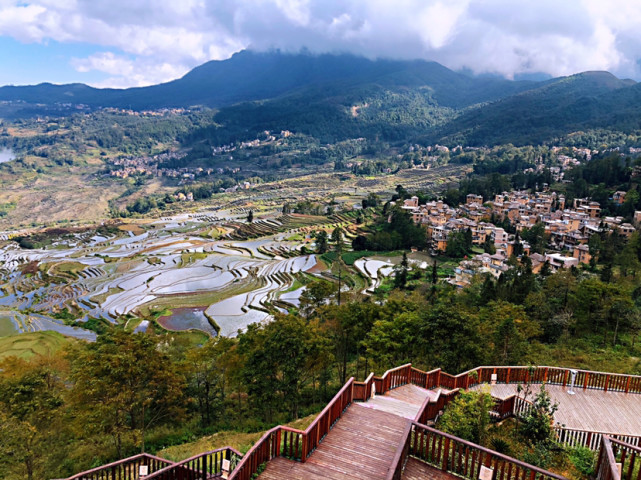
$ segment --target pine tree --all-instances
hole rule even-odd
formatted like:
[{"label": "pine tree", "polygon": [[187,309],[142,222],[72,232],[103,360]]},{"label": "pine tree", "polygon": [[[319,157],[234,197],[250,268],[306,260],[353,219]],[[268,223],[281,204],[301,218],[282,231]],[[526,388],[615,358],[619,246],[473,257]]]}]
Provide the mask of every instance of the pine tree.
[{"label": "pine tree", "polygon": [[408,265],[409,265],[406,253],[404,251],[402,260],[400,264],[395,267],[395,287],[400,288],[405,288],[407,283],[408,273]]}]

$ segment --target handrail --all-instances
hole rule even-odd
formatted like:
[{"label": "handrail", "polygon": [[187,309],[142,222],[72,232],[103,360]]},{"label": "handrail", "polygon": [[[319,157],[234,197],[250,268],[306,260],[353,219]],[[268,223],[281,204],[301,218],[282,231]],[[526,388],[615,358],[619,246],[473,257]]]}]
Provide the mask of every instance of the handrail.
[{"label": "handrail", "polygon": [[641,447],[641,435],[631,435],[619,433],[570,428],[558,425],[553,427],[556,433],[558,441],[571,447],[583,446],[595,450],[600,447],[602,437],[607,436],[613,441],[623,442],[635,448]]},{"label": "handrail", "polygon": [[[352,376],[303,433],[305,437],[310,440],[308,444],[307,440],[303,442],[303,456],[302,461],[304,462],[309,454],[316,448],[322,439],[329,431],[337,419],[341,416],[343,411],[353,402],[353,387],[354,379]],[[321,420],[327,416],[327,424],[321,424]],[[315,441],[312,432],[316,429]],[[340,405],[341,408],[337,410],[335,405]],[[334,415],[330,415],[332,408]]]},{"label": "handrail", "polygon": [[408,367],[411,367],[412,364],[410,363],[406,363],[406,364],[396,367],[389,369],[383,374],[381,378],[385,378],[390,374],[394,372],[399,371]]},{"label": "handrail", "polygon": [[603,435],[601,447],[598,459],[596,480],[620,480],[621,476],[619,472],[615,457],[609,437]]},{"label": "handrail", "polygon": [[630,443],[614,438],[611,437],[611,435],[608,435],[610,442],[619,446],[623,447],[637,451],[641,453],[641,446],[636,446]]},{"label": "handrail", "polygon": [[497,383],[518,383],[526,381],[532,383],[540,383],[544,382],[551,385],[560,385],[567,386],[571,380],[571,371],[576,370],[575,387],[578,388],[641,394],[641,376],[635,375],[613,373],[561,367],[543,366],[528,367],[524,366],[480,366],[462,373],[453,378],[458,378],[476,373],[479,383],[486,383],[490,381],[492,373],[497,375]]},{"label": "handrail", "polygon": [[[142,453],[88,470],[75,474],[65,480],[90,480],[94,478],[98,478],[107,480],[111,479],[116,480],[118,474],[120,476],[121,467],[131,475],[140,465],[145,463],[137,461],[143,459],[150,461],[151,470],[161,470],[156,468],[162,464],[166,465],[160,468],[165,468],[176,464],[177,463],[146,453]],[[99,476],[94,476],[94,474],[102,474]],[[133,474],[137,477],[137,471]]]},{"label": "handrail", "polygon": [[618,458],[617,473],[621,472],[620,476],[630,480],[632,478],[635,473],[638,479],[641,475],[641,447],[633,445],[627,442],[608,437],[612,447],[612,452],[616,461]]},{"label": "handrail", "polygon": [[409,453],[412,433],[412,422],[408,421],[402,435],[401,440],[397,449],[395,455],[389,468],[386,480],[400,480],[402,477],[402,472]]},{"label": "handrail", "polygon": [[[572,369],[577,372],[575,379],[575,387],[578,388],[641,394],[641,376],[635,375],[623,374],[548,366],[479,366],[456,375],[452,375],[438,369],[427,372],[411,367],[412,372],[418,375],[424,375],[426,379],[436,379],[436,383],[424,388],[433,388],[439,386],[446,388],[466,388],[481,383],[489,383],[493,374],[497,375],[496,383],[543,383],[566,386],[570,384]],[[412,379],[414,384],[420,384]]]},{"label": "handrail", "polygon": [[230,480],[249,480],[253,474],[257,472],[260,465],[278,456],[287,456],[305,463],[307,458],[316,448],[346,408],[352,403],[354,378],[352,377],[346,383],[304,431],[286,426],[277,426],[265,433],[257,443],[250,449],[230,476]]},{"label": "handrail", "polygon": [[430,403],[436,403],[440,397],[442,392],[441,392],[440,388],[435,397],[433,401],[429,395],[425,399],[418,412],[414,419],[415,422],[422,423],[427,423],[422,417],[426,413]]},{"label": "handrail", "polygon": [[[273,428],[265,433],[258,442],[255,443],[252,447],[243,457],[240,463],[238,464],[229,477],[229,480],[249,480],[253,474],[257,471],[259,466],[265,462],[280,455],[280,426]],[[276,441],[269,445],[269,441],[274,439],[274,434],[276,437]],[[267,449],[263,448],[267,445]]]},{"label": "handrail", "polygon": [[168,466],[144,477],[147,480],[181,480],[186,479],[209,478],[210,475],[222,474],[222,459],[232,460],[232,454],[242,458],[242,453],[231,447],[223,447],[217,449],[198,454],[189,458]]},{"label": "handrail", "polygon": [[469,479],[477,479],[481,466],[494,468],[496,480],[507,480],[523,478],[546,480],[567,480],[562,476],[542,469],[465,440],[416,422],[412,422],[413,432],[411,439],[409,454],[438,467],[442,470]]},{"label": "handrail", "polygon": [[[371,397],[373,381],[374,376],[374,372],[371,372],[364,382],[353,381],[354,388],[353,399],[356,400],[365,401]],[[356,391],[358,388],[359,392]]]},{"label": "handrail", "polygon": [[429,421],[436,421],[441,410],[458,396],[460,391],[457,387],[457,389],[444,393],[440,389],[439,391],[434,399],[426,398],[416,415],[414,421],[418,423],[425,424]]}]

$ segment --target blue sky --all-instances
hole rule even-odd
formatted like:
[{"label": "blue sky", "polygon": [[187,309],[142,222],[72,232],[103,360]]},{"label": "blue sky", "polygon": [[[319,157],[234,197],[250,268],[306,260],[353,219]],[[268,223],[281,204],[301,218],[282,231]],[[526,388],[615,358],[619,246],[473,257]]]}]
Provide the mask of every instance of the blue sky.
[{"label": "blue sky", "polygon": [[313,52],[348,52],[374,57],[436,60],[454,70],[464,70],[479,74],[498,74],[510,78],[532,73],[546,73],[556,77],[588,70],[607,70],[622,78],[641,80],[641,0],[241,0],[0,0],[0,84],[20,84],[81,82],[101,87],[123,87],[149,85],[180,77],[192,68],[207,61],[224,59],[245,48],[296,51],[305,48]]},{"label": "blue sky", "polygon": [[0,85],[14,84],[16,85],[46,82],[57,83],[72,83],[76,82],[89,83],[96,83],[106,80],[108,74],[95,70],[81,73],[71,66],[71,58],[84,58],[90,55],[101,51],[99,46],[81,43],[61,43],[51,40],[44,43],[23,43],[13,38],[0,36]]}]

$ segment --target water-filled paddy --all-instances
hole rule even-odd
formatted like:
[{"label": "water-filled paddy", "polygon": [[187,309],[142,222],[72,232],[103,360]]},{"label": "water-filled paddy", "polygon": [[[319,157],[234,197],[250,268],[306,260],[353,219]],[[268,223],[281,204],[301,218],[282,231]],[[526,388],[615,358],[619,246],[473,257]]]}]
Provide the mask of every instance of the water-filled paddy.
[{"label": "water-filled paddy", "polygon": [[204,313],[205,308],[178,308],[173,310],[171,315],[167,316],[163,316],[158,319],[158,323],[165,328],[169,330],[180,331],[195,329],[203,331],[212,336],[217,335],[216,331],[209,322]]}]

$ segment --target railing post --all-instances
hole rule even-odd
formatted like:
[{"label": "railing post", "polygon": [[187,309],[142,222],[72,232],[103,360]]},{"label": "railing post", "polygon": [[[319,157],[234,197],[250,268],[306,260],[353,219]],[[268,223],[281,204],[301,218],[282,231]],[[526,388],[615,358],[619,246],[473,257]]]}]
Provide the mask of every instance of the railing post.
[{"label": "railing post", "polygon": [[447,471],[449,462],[449,451],[450,439],[446,437],[445,441],[442,464],[442,469],[443,471]]},{"label": "railing post", "polygon": [[282,430],[279,428],[276,433],[276,441],[275,456],[277,456],[277,457],[281,455],[281,434]]},{"label": "railing post", "polygon": [[202,480],[207,480],[208,478],[207,459],[207,455],[204,455],[203,457],[202,472]]},{"label": "railing post", "polygon": [[506,382],[506,384],[509,384],[510,380],[510,377],[511,369],[509,366],[507,369]]},{"label": "railing post", "polygon": [[437,372],[436,378],[436,382],[435,387],[440,387],[441,385],[441,369],[439,368]]},{"label": "railing post", "polygon": [[584,390],[587,389],[587,388],[589,373],[588,371],[585,371],[584,382],[583,388]]},{"label": "railing post", "polygon": [[565,370],[563,380],[563,387],[565,387],[567,385],[567,381],[569,373],[569,370]]},{"label": "railing post", "polygon": [[609,383],[610,377],[610,375],[606,375],[606,378],[604,388],[604,392],[607,392],[608,390]]},{"label": "railing post", "polygon": [[626,385],[625,389],[625,393],[628,393],[631,380],[631,378],[632,377],[628,376]]},{"label": "railing post", "polygon": [[302,434],[301,437],[302,446],[301,453],[301,463],[305,463],[309,453],[308,450],[308,445],[307,438],[305,434]]}]

